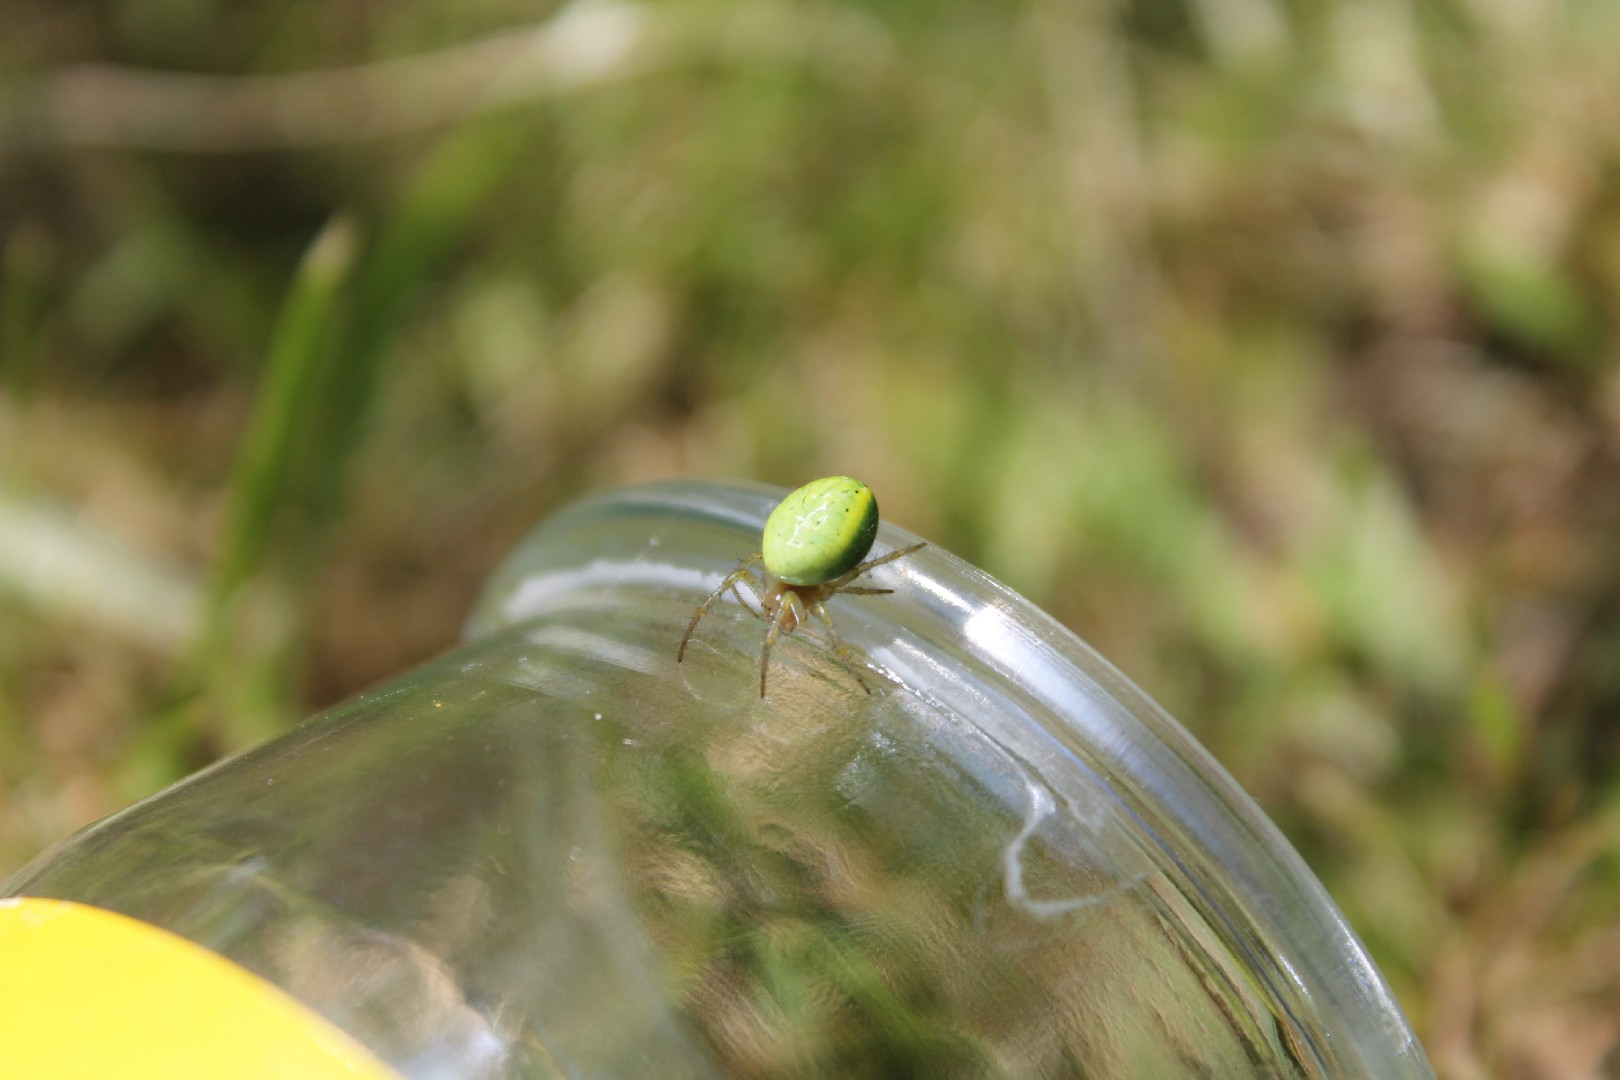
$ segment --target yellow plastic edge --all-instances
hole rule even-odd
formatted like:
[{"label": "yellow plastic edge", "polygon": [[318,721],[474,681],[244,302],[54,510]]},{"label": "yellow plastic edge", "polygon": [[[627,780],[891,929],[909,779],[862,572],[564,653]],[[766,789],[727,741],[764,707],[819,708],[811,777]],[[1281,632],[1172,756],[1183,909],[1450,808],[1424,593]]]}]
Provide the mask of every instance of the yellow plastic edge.
[{"label": "yellow plastic edge", "polygon": [[261,978],[191,941],[126,916],[61,899],[0,899],[0,1077],[34,1080],[325,1080],[400,1080],[400,1076],[344,1032]]}]

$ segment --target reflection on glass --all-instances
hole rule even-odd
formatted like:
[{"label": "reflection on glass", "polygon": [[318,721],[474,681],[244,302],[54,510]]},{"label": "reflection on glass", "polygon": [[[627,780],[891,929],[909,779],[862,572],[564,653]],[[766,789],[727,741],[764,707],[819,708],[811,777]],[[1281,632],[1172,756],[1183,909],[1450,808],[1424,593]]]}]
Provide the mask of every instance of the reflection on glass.
[{"label": "reflection on glass", "polygon": [[[578,507],[538,528],[497,574],[472,620],[467,647],[90,829],[24,870],[7,891],[95,902],[179,931],[260,972],[371,1045],[409,1077],[1430,1077],[1429,1068],[1381,980],[1310,874],[1254,806],[1166,715],[1066,631],[992,580],[934,547],[874,572],[894,596],[834,598],[840,632],[873,667],[868,697],[808,630],[778,643],[768,699],[757,696],[759,625],[732,602],[718,606],[679,667],[673,651],[695,603],[750,549],[776,492],[686,483],[620,491]],[[885,527],[874,554],[913,538]]]}]

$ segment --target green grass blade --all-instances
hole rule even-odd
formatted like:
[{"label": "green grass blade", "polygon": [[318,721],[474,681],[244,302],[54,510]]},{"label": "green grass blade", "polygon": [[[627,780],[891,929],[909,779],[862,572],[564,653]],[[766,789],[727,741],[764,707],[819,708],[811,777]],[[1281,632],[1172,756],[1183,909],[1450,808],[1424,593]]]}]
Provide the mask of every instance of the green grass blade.
[{"label": "green grass blade", "polygon": [[358,245],[357,229],[347,218],[334,218],[311,245],[297,272],[275,329],[255,408],[230,485],[230,510],[209,593],[210,618],[217,623],[236,591],[260,566],[272,537],[276,513],[294,481],[300,442],[310,435],[311,396],[319,387],[321,370],[331,353],[340,299],[355,262]]},{"label": "green grass blade", "polygon": [[493,121],[465,128],[449,136],[420,169],[381,228],[356,277],[356,298],[345,336],[342,363],[334,366],[315,403],[318,458],[309,460],[310,500],[317,522],[329,522],[340,510],[347,465],[363,435],[383,363],[396,333],[413,302],[488,207],[489,196],[522,159],[532,133],[526,125],[504,121]]}]

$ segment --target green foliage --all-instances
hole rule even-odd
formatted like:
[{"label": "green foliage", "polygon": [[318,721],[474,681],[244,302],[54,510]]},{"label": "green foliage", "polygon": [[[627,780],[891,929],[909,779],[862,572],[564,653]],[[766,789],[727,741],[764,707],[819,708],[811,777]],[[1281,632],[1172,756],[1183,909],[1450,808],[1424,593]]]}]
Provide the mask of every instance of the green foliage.
[{"label": "green foliage", "polygon": [[[1620,980],[1577,965],[1613,926],[1619,696],[1609,643],[1619,638],[1620,208],[1616,5],[1137,0],[1128,4],[583,4],[543,17],[513,2],[301,6],[133,0],[84,8],[11,0],[0,109],[0,868],[14,865],[58,834],[145,789],[445,647],[480,578],[525,527],[580,490],[656,475],[746,475],[785,483],[849,471],[874,484],[886,516],[1002,575],[1089,639],[1196,731],[1298,843],[1392,976],[1444,1073],[1598,1071]],[[207,85],[164,80],[163,70],[212,74]]]},{"label": "green foliage", "polygon": [[[337,308],[355,257],[358,240],[352,222],[335,218],[316,240],[298,269],[274,333],[256,397],[256,408],[244,435],[239,459],[229,483],[231,501],[209,596],[209,618],[204,637],[215,637],[223,630],[219,623],[235,592],[261,564],[266,548],[281,538],[274,526],[278,510],[301,502],[292,468],[305,444],[317,440],[307,421],[324,366],[332,363],[331,353],[337,329]],[[315,460],[328,463],[335,456],[329,446],[321,446]]]}]

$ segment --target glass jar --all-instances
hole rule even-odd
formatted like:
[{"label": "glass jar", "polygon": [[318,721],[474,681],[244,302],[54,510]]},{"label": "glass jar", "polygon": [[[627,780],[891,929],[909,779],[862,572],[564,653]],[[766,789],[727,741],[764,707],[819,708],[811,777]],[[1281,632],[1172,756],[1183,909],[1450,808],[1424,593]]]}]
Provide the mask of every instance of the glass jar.
[{"label": "glass jar", "polygon": [[[836,596],[829,605],[873,692],[853,680],[811,625],[776,643],[766,697],[757,684],[764,625],[728,596],[699,626],[681,665],[675,648],[698,602],[758,543],[763,520],[783,492],[765,487],[672,482],[608,492],[543,522],[492,577],[459,650],[89,828],[32,863],[0,892],[76,900],[122,912],[190,938],[260,974],[347,1030],[408,1077],[919,1078],[1432,1077],[1429,1067],[1382,978],[1308,869],[1255,805],[1170,716],[1066,629],[988,576],[933,545],[871,573],[892,596]],[[916,538],[884,524],[874,556]]]}]

